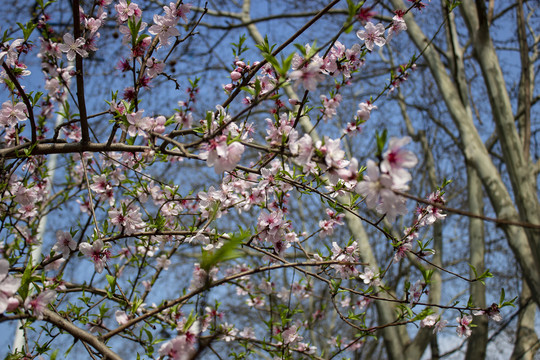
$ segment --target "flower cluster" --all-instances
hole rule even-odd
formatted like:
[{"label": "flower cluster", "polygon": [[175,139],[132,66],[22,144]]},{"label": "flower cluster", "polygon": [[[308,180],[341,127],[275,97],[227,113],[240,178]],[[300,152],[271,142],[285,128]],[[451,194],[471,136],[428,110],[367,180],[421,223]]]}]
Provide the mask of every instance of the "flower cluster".
[{"label": "flower cluster", "polygon": [[378,165],[373,160],[368,160],[367,165],[367,175],[364,175],[364,179],[357,184],[355,191],[365,197],[366,205],[370,208],[376,209],[380,214],[384,214],[390,222],[394,221],[396,216],[405,214],[407,210],[404,198],[395,193],[405,191],[409,188],[407,184],[412,178],[407,169],[414,167],[417,163],[417,157],[410,151],[402,148],[410,142],[409,136],[401,139],[391,138],[389,142],[388,149],[383,155],[383,161]]}]

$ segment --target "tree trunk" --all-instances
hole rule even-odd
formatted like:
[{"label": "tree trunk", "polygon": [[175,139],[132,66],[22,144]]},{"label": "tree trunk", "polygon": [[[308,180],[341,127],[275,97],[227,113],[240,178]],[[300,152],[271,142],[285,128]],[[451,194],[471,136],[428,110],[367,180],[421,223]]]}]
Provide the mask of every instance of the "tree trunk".
[{"label": "tree trunk", "polygon": [[[486,353],[488,341],[488,319],[486,315],[474,316],[473,323],[477,326],[474,330],[468,340],[466,356],[465,360],[481,360],[486,358]],[[469,234],[470,262],[476,269],[479,274],[484,273],[484,255],[485,251],[484,226],[483,220],[479,219],[469,218]],[[474,168],[467,166],[468,196],[469,211],[475,214],[484,215],[483,191],[482,185]],[[478,281],[470,284],[470,290],[473,303],[475,307],[486,308],[485,289],[485,285]],[[472,270],[471,275],[474,277]]]}]

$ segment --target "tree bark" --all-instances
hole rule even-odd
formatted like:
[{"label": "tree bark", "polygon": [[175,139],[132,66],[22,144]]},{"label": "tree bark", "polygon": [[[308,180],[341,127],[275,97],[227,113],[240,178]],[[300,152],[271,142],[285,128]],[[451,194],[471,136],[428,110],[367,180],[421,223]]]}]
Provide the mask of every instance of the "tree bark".
[{"label": "tree bark", "polygon": [[[502,219],[517,221],[523,220],[516,209],[510,194],[481,139],[475,126],[472,117],[461,101],[458,90],[449,75],[439,55],[433,47],[428,46],[429,40],[424,34],[410,12],[405,17],[408,28],[408,34],[419,50],[425,50],[423,56],[431,72],[452,119],[459,131],[463,152],[468,163],[476,169],[492,205],[498,217]],[[539,231],[531,229],[526,232],[522,227],[502,225],[509,245],[518,261],[536,302],[540,304],[540,276],[538,256],[539,249],[532,247],[534,236],[529,236]],[[520,209],[532,204],[530,209],[525,209],[524,214],[531,215],[524,220],[536,224],[539,222],[529,220],[539,215],[534,215],[534,210],[538,201],[536,191],[532,192],[529,183],[529,177],[524,175],[523,160],[521,146],[517,146],[520,152],[515,155],[520,166],[511,161],[515,151],[506,151],[506,158],[510,158],[510,164],[506,163],[514,174],[513,178],[521,178],[524,182],[522,191],[519,191],[521,195],[515,197],[526,201],[519,205]],[[492,79],[492,74],[488,71],[483,71],[483,76],[491,78],[489,84],[503,81],[502,74]],[[401,0],[391,0],[394,7],[398,9],[406,8]],[[511,125],[509,131],[510,136],[516,131],[513,122],[509,124],[505,120],[505,126]],[[497,94],[504,97],[500,92],[505,88],[504,83],[495,84],[498,89]],[[493,109],[494,114],[499,110],[499,105]],[[497,59],[485,61],[493,64]],[[464,5],[470,6],[470,2],[463,2]],[[521,182],[511,181],[517,186]],[[528,194],[528,199],[524,199],[524,194]],[[507,134],[504,127],[502,133]]]},{"label": "tree bark", "polygon": [[[486,354],[488,341],[488,319],[485,314],[480,316],[474,316],[473,323],[477,326],[472,333],[468,340],[465,360],[481,360],[486,358]],[[475,268],[479,274],[484,272],[485,239],[484,236],[484,224],[481,219],[469,218],[469,234],[470,262]],[[484,215],[483,191],[481,182],[475,170],[471,166],[467,166],[468,197],[469,211],[479,215]],[[470,290],[473,303],[475,307],[486,307],[485,285],[478,281],[470,284]],[[474,277],[472,270],[470,274]]]},{"label": "tree bark", "polygon": [[535,302],[531,300],[531,294],[530,290],[525,282],[523,282],[521,295],[519,300],[520,312],[518,318],[518,329],[514,349],[510,360],[533,360],[540,347],[539,339],[535,331],[535,318],[537,306]]}]

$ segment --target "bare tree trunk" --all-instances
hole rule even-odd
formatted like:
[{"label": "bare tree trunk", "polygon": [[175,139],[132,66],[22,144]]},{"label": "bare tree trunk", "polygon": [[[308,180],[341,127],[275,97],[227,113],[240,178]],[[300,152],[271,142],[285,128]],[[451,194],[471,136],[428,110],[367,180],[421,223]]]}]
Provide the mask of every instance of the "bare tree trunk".
[{"label": "bare tree trunk", "polygon": [[[469,235],[470,261],[471,265],[475,267],[478,273],[484,273],[484,259],[485,249],[484,226],[483,220],[479,219],[469,218]],[[477,326],[472,333],[468,340],[466,356],[466,360],[480,360],[485,359],[488,341],[488,319],[486,315],[475,316],[473,322]],[[475,214],[484,215],[483,191],[481,182],[475,170],[471,166],[467,165],[468,197],[469,211]],[[478,281],[470,284],[470,290],[473,303],[475,307],[486,307],[485,290],[485,285]]]},{"label": "bare tree trunk", "polygon": [[[475,5],[470,1],[463,2],[461,10],[470,33],[475,57],[481,68],[491,107],[506,168],[509,174],[515,200],[521,220],[534,224],[540,224],[540,206],[538,198],[533,167],[523,150],[523,143],[519,136],[512,110],[512,106],[503,75],[493,43],[489,35],[489,26],[487,22],[487,16],[484,2],[477,0]],[[532,229],[526,229],[529,245],[536,263],[540,263],[540,231]]]},{"label": "bare tree trunk", "polygon": [[516,336],[516,340],[511,360],[533,360],[540,347],[540,343],[535,330],[535,318],[537,306],[535,302],[531,300],[531,293],[525,281],[523,282],[521,295],[519,303],[520,309],[518,320],[518,330]]},{"label": "bare tree trunk", "polygon": [[[437,51],[431,46],[426,47],[430,41],[415,21],[410,12],[405,17],[408,28],[408,34],[418,49],[424,51],[423,56],[432,74],[451,117],[459,132],[463,152],[468,163],[476,169],[497,216],[502,219],[516,221],[522,221],[510,194],[479,135],[469,111],[464,106],[460,98],[458,90],[449,75]],[[530,230],[526,231],[521,227],[509,225],[502,225],[507,241],[518,261],[536,302],[540,304],[540,277],[538,252],[540,247],[534,247],[534,233],[538,234],[538,230]],[[538,212],[534,214],[538,202],[536,190],[532,191],[530,184],[530,176],[525,174],[520,140],[518,147],[519,151],[515,164],[512,158],[514,151],[506,151],[505,160],[507,165],[514,173],[514,179],[522,176],[524,184],[523,189],[516,197],[520,211],[531,202],[531,208],[525,210],[522,215],[531,215],[525,217],[526,221],[538,224],[533,218],[539,216]],[[491,78],[488,87],[493,83],[503,81],[503,83],[495,84],[498,90],[496,94],[492,92],[490,96],[497,103],[496,96],[503,96],[500,92],[505,89],[504,79],[500,76],[495,76],[488,71],[483,71],[483,76]],[[506,138],[506,126],[510,136],[516,131],[513,121],[505,121],[502,133]],[[390,0],[396,9],[402,9],[406,7],[401,0]],[[472,7],[471,2],[463,2],[464,6]],[[489,59],[490,64],[498,64],[497,60]],[[499,104],[493,111],[494,114],[501,109]],[[527,193],[526,203],[519,203]],[[471,32],[478,32],[477,28],[471,27]],[[518,189],[521,183],[513,181]],[[488,55],[497,57],[495,52]],[[532,172],[532,165],[527,171]],[[465,17],[468,12],[463,11]],[[486,29],[486,35],[490,34]]]}]

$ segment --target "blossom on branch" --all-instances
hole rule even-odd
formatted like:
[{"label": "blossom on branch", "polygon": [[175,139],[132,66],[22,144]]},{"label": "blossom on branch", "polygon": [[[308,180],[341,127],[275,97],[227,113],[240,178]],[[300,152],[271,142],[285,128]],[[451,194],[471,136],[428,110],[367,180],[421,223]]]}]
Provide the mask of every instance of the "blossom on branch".
[{"label": "blossom on branch", "polygon": [[375,26],[372,22],[368,22],[365,27],[365,30],[359,30],[356,34],[358,38],[365,41],[365,45],[368,50],[372,52],[374,45],[381,47],[385,45],[386,41],[384,37],[385,30],[384,25],[380,23]]},{"label": "blossom on branch", "polygon": [[65,33],[63,37],[64,43],[57,46],[62,52],[66,53],[66,58],[67,56],[68,61],[73,61],[77,53],[83,58],[88,56],[87,51],[83,49],[85,42],[84,38],[80,37],[75,40],[73,36],[69,33]]},{"label": "blossom on branch", "polygon": [[469,337],[472,333],[470,326],[472,322],[472,316],[468,315],[466,315],[462,317],[457,317],[456,320],[458,323],[458,325],[456,329],[457,334],[461,337],[462,336]]},{"label": "blossom on branch", "polygon": [[218,174],[228,171],[232,171],[238,164],[244,151],[244,146],[239,142],[233,142],[227,145],[227,138],[224,134],[215,138],[216,139],[210,139],[209,143],[201,146],[202,150],[199,155],[200,159],[207,160],[207,167],[214,167],[214,171]]},{"label": "blossom on branch", "polygon": [[79,251],[85,255],[91,258],[94,263],[95,268],[96,272],[101,273],[105,266],[107,261],[111,255],[110,250],[104,249],[104,245],[102,240],[96,240],[92,245],[86,242],[79,245]]},{"label": "blossom on branch", "polygon": [[147,30],[150,34],[158,36],[160,42],[160,46],[166,46],[170,44],[170,38],[175,37],[180,35],[179,31],[176,27],[177,22],[176,19],[165,16],[162,16],[155,14],[153,18],[155,25],[153,25]]},{"label": "blossom on branch", "polygon": [[39,319],[43,319],[43,312],[47,307],[56,297],[57,293],[52,290],[48,289],[43,291],[38,295],[34,298],[28,297],[25,302],[24,307],[28,310],[32,311],[34,315]]},{"label": "blossom on branch", "polygon": [[71,234],[69,232],[65,232],[59,229],[56,233],[57,243],[53,246],[52,250],[56,252],[62,253],[64,258],[66,258],[69,256],[70,252],[76,250],[77,246],[76,242],[72,238]]},{"label": "blossom on branch", "polygon": [[19,51],[17,49],[24,43],[23,39],[15,39],[9,46],[6,41],[6,43],[0,44],[0,49],[3,49],[0,52],[0,61],[4,61],[6,65],[10,67],[15,65],[18,60]]},{"label": "blossom on branch", "polygon": [[10,101],[6,101],[2,104],[2,108],[0,111],[0,125],[6,127],[12,127],[16,125],[19,121],[23,121],[27,119],[27,108],[23,102],[14,103]]},{"label": "blossom on branch", "polygon": [[366,205],[370,208],[376,208],[379,213],[386,214],[390,222],[393,222],[398,215],[404,215],[407,211],[404,199],[395,194],[393,190],[398,190],[402,191],[409,188],[401,184],[395,184],[392,177],[388,174],[381,172],[377,164],[373,160],[368,160],[367,165],[367,173],[362,181],[357,184],[355,191],[365,197]]}]

